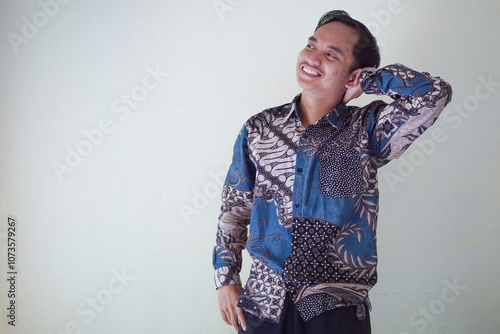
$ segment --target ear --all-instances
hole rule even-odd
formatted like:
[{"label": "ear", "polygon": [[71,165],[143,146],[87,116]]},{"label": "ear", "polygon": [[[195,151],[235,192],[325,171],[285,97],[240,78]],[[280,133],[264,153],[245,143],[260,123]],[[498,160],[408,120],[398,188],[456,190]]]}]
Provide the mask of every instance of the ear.
[{"label": "ear", "polygon": [[346,82],[345,86],[347,89],[355,87],[359,84],[360,77],[362,70],[362,68],[359,68],[355,70],[350,73],[347,83]]}]

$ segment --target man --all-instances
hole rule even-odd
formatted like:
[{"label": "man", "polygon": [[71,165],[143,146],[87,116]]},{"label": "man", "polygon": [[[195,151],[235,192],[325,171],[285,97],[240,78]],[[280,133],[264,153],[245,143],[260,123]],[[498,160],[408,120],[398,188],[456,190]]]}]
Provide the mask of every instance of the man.
[{"label": "man", "polygon": [[[323,16],[306,46],[299,54],[296,69],[297,81],[302,91],[291,103],[266,110],[250,118],[242,128],[235,144],[233,159],[224,186],[214,257],[215,279],[222,319],[242,333],[370,333],[368,292],[377,280],[376,229],[378,206],[377,169],[401,155],[413,141],[434,122],[451,97],[451,88],[446,82],[427,73],[420,73],[398,64],[378,69],[380,57],[375,39],[365,26],[342,11],[332,11]],[[378,100],[362,108],[345,105],[363,93],[391,96],[395,101],[389,104]],[[242,249],[246,247],[253,260],[249,278],[243,290],[239,277]]]}]

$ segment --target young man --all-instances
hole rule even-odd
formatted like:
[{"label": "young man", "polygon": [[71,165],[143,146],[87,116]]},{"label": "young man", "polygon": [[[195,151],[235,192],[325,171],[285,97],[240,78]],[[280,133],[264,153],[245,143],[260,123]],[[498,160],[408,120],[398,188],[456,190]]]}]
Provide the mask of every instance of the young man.
[{"label": "young man", "polygon": [[[344,333],[349,334],[370,333],[368,292],[377,280],[376,230],[378,206],[377,169],[401,155],[414,140],[433,123],[451,98],[451,87],[439,78],[415,71],[398,64],[378,69],[380,57],[375,39],[365,26],[342,11],[332,11],[323,16],[306,46],[299,54],[296,69],[297,81],[302,91],[291,103],[266,110],[250,118],[243,127],[236,141],[233,158],[224,186],[214,257],[215,279],[222,319],[242,333]],[[395,100],[390,104],[377,100],[362,108],[344,105],[350,100],[363,94],[388,95]],[[242,249],[246,247],[253,260],[249,278],[243,290],[239,277]]]}]

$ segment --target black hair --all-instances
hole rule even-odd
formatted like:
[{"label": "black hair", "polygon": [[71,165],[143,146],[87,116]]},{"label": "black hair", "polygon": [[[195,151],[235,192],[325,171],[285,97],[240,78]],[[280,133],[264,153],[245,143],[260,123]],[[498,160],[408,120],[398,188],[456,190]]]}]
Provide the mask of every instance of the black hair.
[{"label": "black hair", "polygon": [[334,10],[324,14],[320,19],[316,27],[315,31],[322,26],[328,23],[338,21],[356,29],[359,35],[359,39],[353,48],[353,54],[355,59],[355,63],[352,70],[359,68],[370,67],[378,68],[380,64],[380,53],[376,39],[364,24],[354,19],[346,12],[342,10]]}]

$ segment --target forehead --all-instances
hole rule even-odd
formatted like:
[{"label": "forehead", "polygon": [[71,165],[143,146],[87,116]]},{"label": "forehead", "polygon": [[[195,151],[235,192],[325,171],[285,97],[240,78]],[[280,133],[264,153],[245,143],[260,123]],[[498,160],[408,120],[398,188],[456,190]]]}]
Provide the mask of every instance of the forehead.
[{"label": "forehead", "polygon": [[331,45],[340,48],[345,52],[350,51],[348,52],[352,54],[353,47],[359,39],[359,35],[356,29],[338,21],[334,21],[326,24],[322,26],[316,30],[313,36],[317,41],[326,45]]}]

